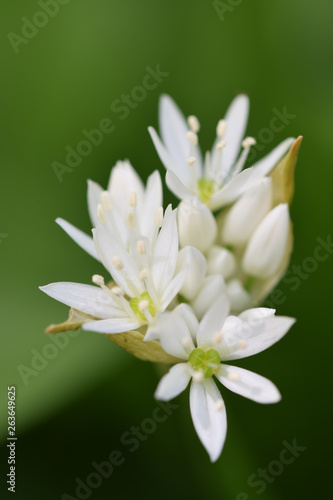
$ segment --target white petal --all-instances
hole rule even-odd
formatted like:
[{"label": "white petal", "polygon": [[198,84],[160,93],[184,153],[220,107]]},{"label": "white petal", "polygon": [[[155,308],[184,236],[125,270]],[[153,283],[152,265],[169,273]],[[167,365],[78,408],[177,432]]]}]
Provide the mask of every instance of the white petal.
[{"label": "white petal", "polygon": [[243,321],[245,322],[247,321],[251,321],[264,318],[265,317],[271,317],[275,315],[276,310],[271,308],[257,307],[258,308],[254,308],[243,311],[238,317]]},{"label": "white petal", "polygon": [[108,185],[108,190],[111,197],[111,204],[115,205],[122,215],[126,213],[129,203],[131,193],[135,192],[137,194],[138,204],[138,208],[141,204],[144,190],[144,186],[140,178],[128,160],[117,162],[116,166],[112,169]]},{"label": "white petal", "polygon": [[260,178],[269,174],[273,169],[276,164],[280,161],[290,148],[296,138],[287,138],[282,142],[267,155],[262,159],[257,162],[253,165],[253,176],[252,180],[254,181]]},{"label": "white petal", "polygon": [[184,284],[184,282],[186,278],[186,270],[184,269],[179,272],[179,273],[175,274],[175,276],[169,284],[163,293],[162,297],[161,298],[161,311],[164,311],[180,291]]},{"label": "white petal", "polygon": [[183,303],[179,305],[173,310],[173,314],[178,314],[183,318],[186,323],[191,335],[192,338],[195,342],[198,328],[199,327],[199,323],[197,319],[193,310],[188,304]]},{"label": "white petal", "polygon": [[[174,101],[167,95],[162,95],[160,99],[159,108],[159,126],[161,137],[165,146],[174,162],[178,165],[186,165],[186,162],[190,155],[190,142],[186,135],[189,129],[184,116]],[[200,150],[198,146],[193,146],[194,156],[197,160],[194,168],[198,168],[197,176],[201,177],[200,167],[202,164],[202,158]]]},{"label": "white petal", "polygon": [[139,223],[142,234],[150,240],[152,236],[155,232],[155,228],[154,217],[157,209],[163,204],[162,185],[161,178],[159,173],[156,169],[156,171],[148,177],[146,190],[144,194],[142,205],[139,216]]},{"label": "white petal", "polygon": [[93,257],[98,260],[99,260],[94,243],[93,238],[77,228],[68,222],[61,218],[56,218],[56,222],[80,247]]},{"label": "white petal", "polygon": [[176,216],[176,211],[171,209],[171,205],[170,204],[165,213],[164,221],[153,250],[153,255],[152,262],[150,267],[152,276],[158,298],[161,298],[167,287],[170,283],[174,275],[177,262],[178,252],[178,234]]},{"label": "white petal", "polygon": [[264,279],[274,276],[280,268],[287,250],[290,228],[289,209],[287,204],[279,204],[268,213],[258,226],[251,237],[246,248],[243,258],[242,263],[243,270],[249,275]]},{"label": "white petal", "polygon": [[124,315],[124,313],[115,303],[109,295],[100,288],[95,286],[69,282],[59,282],[57,283],[52,283],[48,285],[40,287],[41,290],[54,299],[89,315],[100,318],[108,318],[114,315]]},{"label": "white petal", "polygon": [[178,175],[175,173],[170,169],[168,169],[166,173],[166,183],[169,189],[177,198],[181,199],[194,198],[194,194],[188,189]]},{"label": "white petal", "polygon": [[98,333],[107,334],[113,334],[122,333],[128,331],[134,330],[142,325],[143,321],[134,321],[128,317],[124,318],[113,318],[97,321],[84,323],[82,326],[82,329],[88,331],[93,331]]},{"label": "white petal", "polygon": [[[223,138],[226,142],[226,146],[223,151],[222,167],[224,172],[229,172],[236,160],[240,149],[241,143],[245,133],[249,111],[249,98],[244,94],[240,94],[233,100],[228,109],[224,119],[226,120],[226,132]],[[215,160],[216,150],[216,145],[222,138],[217,138],[213,147],[212,156],[212,164]]]},{"label": "white petal", "polygon": [[248,357],[263,351],[279,341],[288,331],[295,322],[294,318],[279,316],[273,316],[241,323],[229,330],[228,335],[223,335],[223,344],[219,351],[222,360],[230,360]]},{"label": "white petal", "polygon": [[230,308],[229,300],[226,295],[216,300],[204,316],[200,323],[197,335],[197,341],[198,347],[203,347],[207,346],[211,347],[214,343],[214,337],[217,333],[221,332],[223,325],[228,315]]},{"label": "white petal", "polygon": [[[103,263],[122,290],[131,297],[136,294],[135,292],[143,293],[145,290],[144,285],[139,278],[139,270],[133,258],[131,257],[123,246],[113,238],[111,234],[106,230],[104,226],[100,226],[93,230],[93,234],[95,239],[95,243],[100,254]],[[124,268],[121,270],[117,270],[114,265],[113,260],[114,257],[118,257],[122,261]]]},{"label": "white petal", "polygon": [[150,330],[146,335],[144,339],[145,341],[159,338],[162,348],[168,353],[178,358],[187,360],[190,352],[195,348],[187,325],[183,318],[178,314],[173,312],[167,312],[160,315],[155,326],[150,328]]},{"label": "white petal", "polygon": [[281,397],[280,393],[275,385],[271,381],[266,378],[247,370],[238,367],[222,364],[220,369],[216,376],[221,383],[230,390],[242,396],[259,403],[266,404],[275,403],[280,401]]},{"label": "white petal", "polygon": [[210,276],[205,279],[202,287],[195,299],[190,303],[198,319],[201,319],[211,305],[215,301],[226,293],[226,288],[225,283],[221,275],[216,275]]},{"label": "white petal", "polygon": [[176,273],[185,267],[186,271],[186,277],[185,282],[179,293],[184,296],[188,300],[192,300],[198,292],[203,283],[204,278],[206,273],[207,263],[205,258],[201,252],[192,246],[187,246],[179,252],[176,269]]},{"label": "white petal", "polygon": [[194,426],[200,440],[210,456],[210,460],[214,462],[218,459],[222,451],[226,437],[227,427],[227,423],[225,405],[219,408],[220,402],[223,401],[220,393],[212,379],[208,379],[201,383],[197,383],[192,380],[190,392],[190,406],[191,414]]},{"label": "white petal", "polygon": [[88,209],[90,217],[93,227],[96,227],[99,223],[99,221],[97,215],[97,207],[100,202],[101,192],[102,194],[103,190],[100,185],[91,180],[88,180],[88,190],[87,195]]},{"label": "white petal", "polygon": [[252,179],[253,173],[252,168],[248,168],[241,172],[230,180],[228,183],[211,198],[208,204],[209,208],[214,211],[234,201],[249,188],[253,184],[248,182]]},{"label": "white petal", "polygon": [[208,251],[215,241],[217,233],[217,226],[215,218],[209,208],[196,198],[183,200],[178,207],[178,225],[180,246],[184,247],[188,245],[193,246],[204,253]]},{"label": "white petal", "polygon": [[191,377],[190,371],[187,363],[180,363],[173,366],[165,376],[161,379],[155,392],[154,397],[159,400],[168,401],[174,398],[186,389]]}]

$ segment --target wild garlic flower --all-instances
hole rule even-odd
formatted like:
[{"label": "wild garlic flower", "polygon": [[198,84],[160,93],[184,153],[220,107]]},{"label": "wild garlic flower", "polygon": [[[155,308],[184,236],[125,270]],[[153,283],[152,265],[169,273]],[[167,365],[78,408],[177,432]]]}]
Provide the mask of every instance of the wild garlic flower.
[{"label": "wild garlic flower", "polygon": [[126,245],[119,239],[115,238],[108,225],[108,212],[104,214],[103,223],[99,223],[93,231],[96,252],[115,283],[111,288],[105,285],[104,278],[95,274],[92,279],[97,286],[66,282],[55,283],[39,288],[46,294],[67,305],[93,317],[98,319],[86,322],[81,326],[85,330],[108,334],[119,333],[134,330],[143,326],[147,326],[149,332],[150,327],[156,324],[159,316],[177,295],[184,283],[187,270],[185,265],[176,273],[176,268],[178,257],[178,234],[176,216],[176,211],[169,206],[166,211],[163,220],[163,212],[158,218],[154,213],[150,214],[156,226],[151,239],[139,233],[136,225],[130,225],[132,233],[130,238]]},{"label": "wild garlic flower", "polygon": [[206,449],[212,462],[216,462],[222,451],[226,437],[227,425],[226,411],[223,399],[213,377],[230,390],[256,402],[265,404],[278,402],[281,397],[279,391],[272,382],[261,376],[239,367],[228,365],[226,362],[251,356],[268,348],[282,338],[294,323],[294,318],[274,316],[275,310],[263,308],[251,309],[243,312],[239,317],[229,316],[229,303],[225,297],[214,302],[199,324],[192,309],[186,304],[179,305],[173,312],[161,314],[158,325],[147,335],[146,340],[158,337],[164,350],[182,361],[172,367],[159,383],[155,395],[157,399],[167,401],[175,397],[185,390],[190,381],[190,407],[193,423],[199,438]]},{"label": "wild garlic flower", "polygon": [[[160,101],[159,120],[161,140],[153,127],[148,128],[158,154],[167,171],[166,176],[166,182],[170,190],[181,200],[196,197],[213,211],[229,204],[235,200],[261,178],[268,175],[289,149],[295,139],[289,138],[285,140],[265,157],[250,168],[243,170],[251,147],[255,144],[255,139],[248,137],[243,139],[247,123],[249,107],[249,101],[247,95],[241,94],[233,100],[224,118],[218,122],[215,141],[211,152],[207,152],[204,161],[198,144],[199,120],[194,116],[190,116],[187,121],[173,100],[167,95],[162,96]],[[238,153],[242,146],[242,153]]]},{"label": "wild garlic flower", "polygon": [[[134,233],[140,234],[151,242],[156,236],[157,227],[154,220],[154,214],[157,219],[162,217],[162,206],[163,200],[161,179],[158,171],[154,171],[148,178],[146,189],[138,175],[128,160],[117,162],[111,173],[107,190],[103,190],[99,184],[89,180],[87,198],[90,217],[93,227],[105,222],[107,228],[113,236],[126,247],[130,246]],[[92,237],[83,232],[62,218],[58,218],[56,221],[78,245],[95,258],[99,259]]]}]

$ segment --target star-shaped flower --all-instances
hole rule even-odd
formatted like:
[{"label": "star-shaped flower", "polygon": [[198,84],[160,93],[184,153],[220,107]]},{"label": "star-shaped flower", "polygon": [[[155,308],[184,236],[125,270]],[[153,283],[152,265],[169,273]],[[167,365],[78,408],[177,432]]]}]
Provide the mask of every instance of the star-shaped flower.
[{"label": "star-shaped flower", "polygon": [[212,463],[217,460],[223,449],[227,428],[226,410],[222,397],[214,381],[213,376],[226,387],[232,391],[259,403],[277,403],[280,399],[280,393],[272,382],[261,376],[244,369],[226,364],[225,362],[251,356],[266,349],[282,338],[294,323],[294,318],[274,316],[275,310],[264,308],[249,309],[238,316],[228,316],[229,310],[228,300],[224,297],[216,301],[207,312],[199,324],[189,305],[182,304],[172,312],[167,312],[161,315],[157,327],[151,330],[147,338],[158,337],[164,351],[184,361],[173,366],[161,380],[154,395],[158,399],[168,401],[183,392],[191,380],[190,397],[190,406],[193,423],[199,438],[209,454]]},{"label": "star-shaped flower", "polygon": [[[149,127],[149,131],[159,156],[167,170],[166,181],[169,188],[178,198],[183,199],[196,197],[214,211],[232,202],[264,176],[268,175],[281,158],[285,155],[293,142],[293,138],[286,139],[270,153],[251,167],[243,170],[250,148],[255,142],[254,138],[248,137],[243,140],[247,122],[249,106],[249,101],[246,95],[241,94],[234,99],[227,112],[224,119],[219,121],[217,127],[217,137],[214,143],[211,153],[207,153],[204,161],[199,147],[197,134],[200,128],[199,120],[194,116],[190,116],[187,121],[173,100],[167,95],[161,96],[159,117],[161,140],[153,127]],[[238,154],[242,145],[243,151]]]}]

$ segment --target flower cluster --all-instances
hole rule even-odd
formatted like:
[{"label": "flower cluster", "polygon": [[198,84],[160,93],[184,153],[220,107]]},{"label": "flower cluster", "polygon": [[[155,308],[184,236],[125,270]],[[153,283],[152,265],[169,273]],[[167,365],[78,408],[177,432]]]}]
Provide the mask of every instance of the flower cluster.
[{"label": "flower cluster", "polygon": [[191,380],[190,405],[194,426],[212,461],[216,461],[222,451],[226,433],[226,413],[223,400],[214,378],[230,390],[260,403],[275,403],[281,398],[272,382],[252,372],[224,363],[261,352],[279,340],[293,324],[293,318],[275,316],[275,310],[256,306],[269,293],[286,270],[292,246],[292,233],[288,204],[292,198],[291,174],[295,164],[300,140],[287,139],[252,167],[244,169],[250,148],[256,141],[251,137],[244,138],[249,106],[247,96],[241,95],[234,99],[224,118],[218,122],[215,141],[211,152],[206,153],[204,160],[198,144],[199,120],[193,115],[186,120],[170,97],[162,96],[160,104],[160,137],[152,127],[149,131],[158,154],[166,169],[166,182],[170,190],[181,200],[176,210],[169,206],[163,211],[162,184],[158,171],[153,172],[144,185],[129,161],[118,162],[112,170],[107,191],[92,181],[88,181],[88,207],[93,228],[91,237],[61,218],[56,221],[80,247],[102,263],[112,279],[106,282],[103,276],[93,275],[91,285],[66,282],[53,283],[40,288],[45,293],[72,308],[72,315],[66,323],[48,328],[49,333],[76,327],[105,334],[140,358],[173,364],[170,370],[161,380],[154,395],[159,400],[169,400],[182,392]]}]

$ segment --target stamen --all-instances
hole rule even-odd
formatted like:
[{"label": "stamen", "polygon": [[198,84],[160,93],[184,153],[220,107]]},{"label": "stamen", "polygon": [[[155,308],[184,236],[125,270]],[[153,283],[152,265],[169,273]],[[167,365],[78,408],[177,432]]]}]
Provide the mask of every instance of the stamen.
[{"label": "stamen", "polygon": [[99,220],[102,224],[105,224],[106,221],[104,212],[101,204],[98,204],[97,209],[97,216]]},{"label": "stamen", "polygon": [[236,381],[240,380],[241,376],[238,372],[236,372],[232,371],[228,373],[227,376],[231,381]]},{"label": "stamen", "polygon": [[140,271],[139,276],[140,281],[144,281],[147,278],[148,274],[148,270],[145,268]]},{"label": "stamen", "polygon": [[139,302],[138,307],[140,312],[142,312],[146,309],[147,309],[149,305],[149,301],[147,300],[143,300]]},{"label": "stamen", "polygon": [[195,133],[199,132],[200,128],[200,124],[198,119],[196,116],[192,115],[190,115],[187,120],[190,127],[193,132]]},{"label": "stamen", "polygon": [[105,284],[104,278],[101,275],[95,274],[92,277],[92,282],[97,285],[100,286],[106,285]]},{"label": "stamen", "polygon": [[122,262],[118,256],[115,256],[112,258],[112,262],[116,270],[121,270],[125,267],[124,266]]},{"label": "stamen", "polygon": [[108,191],[104,191],[101,195],[101,199],[103,210],[107,212],[107,211],[111,211],[112,206],[111,205],[110,197]]},{"label": "stamen", "polygon": [[244,349],[247,347],[247,341],[244,339],[240,341],[239,344],[239,348]]},{"label": "stamen", "polygon": [[219,344],[222,340],[222,334],[219,332],[217,332],[213,337],[213,342],[215,345]]},{"label": "stamen", "polygon": [[249,148],[254,145],[256,144],[256,140],[252,137],[246,137],[242,142],[242,146],[244,149]]},{"label": "stamen", "polygon": [[159,228],[162,227],[163,223],[163,209],[162,207],[158,207],[155,213],[154,220],[154,222],[155,226]]},{"label": "stamen", "polygon": [[220,399],[216,401],[216,410],[220,412],[220,410],[221,412],[224,406],[224,403],[222,399]]},{"label": "stamen", "polygon": [[190,167],[191,166],[196,162],[196,158],[192,156],[187,159],[187,163]]},{"label": "stamen", "polygon": [[119,287],[118,286],[114,286],[111,290],[115,295],[119,297],[124,295],[124,291]]},{"label": "stamen", "polygon": [[192,377],[195,382],[199,383],[203,381],[204,380],[204,376],[202,372],[200,371],[196,371],[193,375],[193,377]]},{"label": "stamen", "polygon": [[216,150],[221,151],[226,145],[226,141],[223,140],[219,142],[216,146]]},{"label": "stamen", "polygon": [[127,211],[126,218],[126,224],[128,229],[135,227],[136,223],[136,219],[132,209],[130,209]]},{"label": "stamen", "polygon": [[186,135],[187,137],[190,141],[193,146],[196,146],[198,143],[198,138],[196,134],[192,131],[188,131]]},{"label": "stamen", "polygon": [[222,120],[219,120],[216,131],[217,135],[217,137],[223,137],[225,135],[227,122],[225,120],[221,119]]},{"label": "stamen", "polygon": [[137,205],[137,194],[136,192],[132,192],[130,195],[129,204],[132,207],[136,207]]},{"label": "stamen", "polygon": [[146,253],[146,248],[145,244],[143,240],[138,240],[137,243],[137,254],[140,255],[145,255]]},{"label": "stamen", "polygon": [[190,347],[191,343],[190,339],[188,338],[190,337],[184,337],[181,339],[181,343],[184,348]]}]

